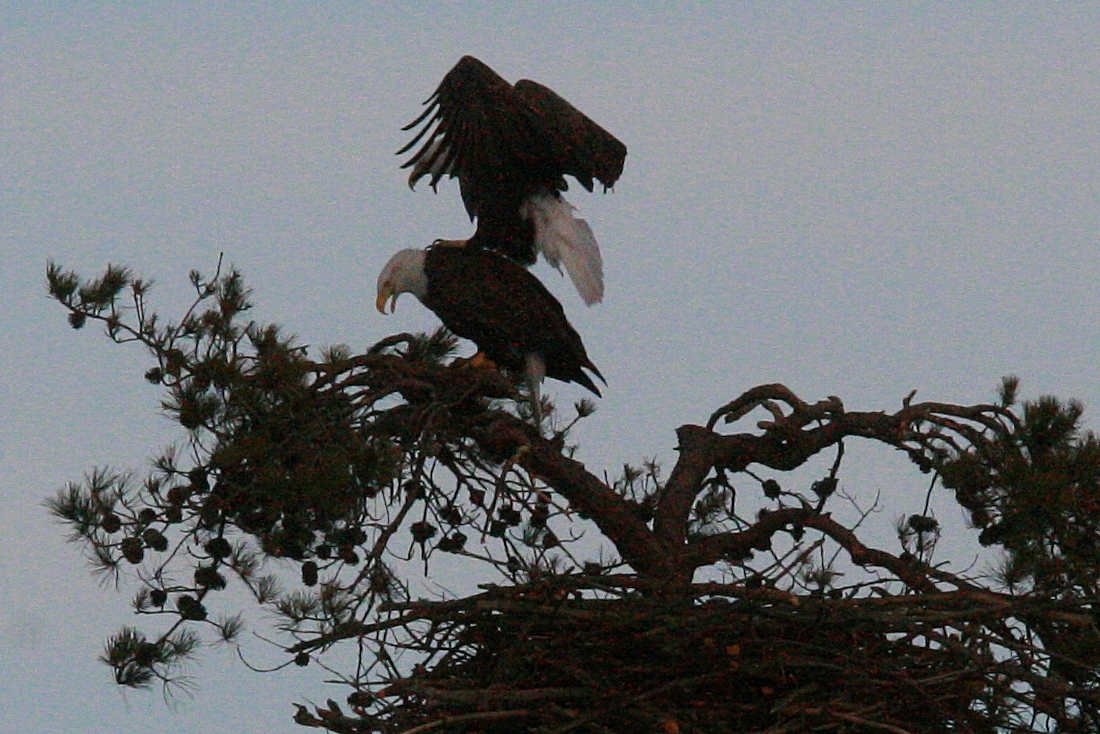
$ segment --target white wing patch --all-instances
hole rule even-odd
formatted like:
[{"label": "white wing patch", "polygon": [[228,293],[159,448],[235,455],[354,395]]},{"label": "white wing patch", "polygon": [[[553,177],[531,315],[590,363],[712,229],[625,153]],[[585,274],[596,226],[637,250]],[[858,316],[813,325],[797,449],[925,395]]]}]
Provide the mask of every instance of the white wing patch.
[{"label": "white wing patch", "polygon": [[520,216],[534,221],[536,234],[535,245],[549,263],[560,272],[562,263],[586,306],[602,301],[604,292],[602,256],[592,231],[585,220],[573,216],[575,209],[564,197],[549,195],[536,195],[521,206]]}]

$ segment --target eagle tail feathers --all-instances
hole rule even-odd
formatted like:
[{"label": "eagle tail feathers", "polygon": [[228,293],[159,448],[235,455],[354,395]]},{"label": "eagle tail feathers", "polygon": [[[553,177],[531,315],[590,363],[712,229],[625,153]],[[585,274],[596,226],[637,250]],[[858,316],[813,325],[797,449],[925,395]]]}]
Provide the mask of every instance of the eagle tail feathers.
[{"label": "eagle tail feathers", "polygon": [[559,273],[563,264],[583,301],[588,305],[602,301],[604,288],[602,259],[597,242],[586,220],[572,216],[576,208],[557,193],[535,195],[522,206],[521,216],[531,219],[535,226],[536,237],[535,242],[536,248]]}]

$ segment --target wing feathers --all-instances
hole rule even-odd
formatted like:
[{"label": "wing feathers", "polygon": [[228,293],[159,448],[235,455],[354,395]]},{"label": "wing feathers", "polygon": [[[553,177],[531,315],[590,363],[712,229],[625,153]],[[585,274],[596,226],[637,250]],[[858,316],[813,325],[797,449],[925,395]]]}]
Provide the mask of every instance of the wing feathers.
[{"label": "wing feathers", "polygon": [[[408,130],[423,125],[413,139],[397,152],[402,155],[424,141],[420,149],[402,167],[414,167],[412,181],[441,169],[433,165],[417,165],[431,154],[433,138],[442,138],[440,149],[453,159],[441,174],[459,178],[475,200],[491,193],[495,186],[503,189],[524,184],[564,190],[559,184],[563,175],[571,175],[591,192],[594,178],[610,188],[621,174],[627,150],[621,142],[550,89],[531,80],[521,80],[514,87],[479,60],[467,55],[445,76],[419,116],[402,129]],[[476,200],[475,209],[485,209]]]},{"label": "wing feathers", "polygon": [[626,147],[613,136],[548,87],[530,80],[521,80],[515,84],[516,95],[532,109],[537,111],[548,133],[565,160],[566,166],[562,172],[576,178],[589,191],[593,190],[592,179],[596,177],[606,188],[613,186],[621,174],[625,163]]}]

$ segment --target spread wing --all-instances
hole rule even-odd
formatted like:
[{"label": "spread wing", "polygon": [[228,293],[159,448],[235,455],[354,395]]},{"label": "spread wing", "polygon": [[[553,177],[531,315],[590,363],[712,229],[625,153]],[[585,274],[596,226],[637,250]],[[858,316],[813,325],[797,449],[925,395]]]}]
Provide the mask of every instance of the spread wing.
[{"label": "spread wing", "polygon": [[588,190],[593,191],[593,177],[606,188],[612,187],[622,173],[627,152],[626,146],[552,90],[532,80],[520,80],[514,87],[516,95],[535,113],[563,164],[559,174],[572,176]]},{"label": "spread wing", "polygon": [[572,176],[591,192],[594,178],[606,187],[611,187],[622,173],[627,147],[549,88],[526,79],[513,86],[475,57],[465,56],[448,72],[426,104],[424,112],[404,129],[422,126],[413,139],[397,153],[403,154],[420,144],[420,148],[402,167],[412,167],[410,186],[426,175],[434,189],[443,176],[458,177],[469,216],[480,216],[488,208],[503,201],[520,202],[528,196],[550,190],[566,191],[565,175]]},{"label": "spread wing", "polygon": [[433,189],[445,174],[459,179],[466,208],[471,217],[477,216],[502,193],[510,198],[516,196],[516,186],[527,188],[530,178],[539,177],[546,166],[541,164],[549,148],[545,133],[535,115],[510,84],[477,59],[467,55],[445,76],[437,89],[425,103],[428,108],[404,130],[423,125],[412,141],[397,152],[403,154],[422,142],[421,148],[402,166],[413,168],[409,181],[411,187],[423,176],[429,175]]}]

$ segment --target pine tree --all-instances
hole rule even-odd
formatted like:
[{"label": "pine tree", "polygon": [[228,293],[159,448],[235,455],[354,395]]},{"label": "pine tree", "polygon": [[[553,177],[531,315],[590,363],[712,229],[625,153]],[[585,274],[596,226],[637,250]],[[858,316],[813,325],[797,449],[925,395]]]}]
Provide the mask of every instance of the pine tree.
[{"label": "pine tree", "polygon": [[[164,409],[185,431],[187,451],[165,451],[145,478],[96,469],[48,502],[104,572],[136,585],[134,609],[156,632],[126,626],[108,640],[103,657],[121,686],[172,685],[182,664],[208,636],[233,642],[242,630],[241,614],[212,614],[219,593],[234,584],[277,615],[281,649],[288,664],[312,665],[346,646],[363,650],[357,666],[343,672],[345,705],[297,706],[297,723],[336,732],[504,732],[1099,731],[1100,721],[1098,599],[1100,595],[1100,441],[1081,430],[1082,407],[1049,397],[1019,404],[1017,380],[1004,378],[997,402],[972,406],[904,400],[895,412],[849,411],[835,396],[809,404],[778,383],[752,388],[713,413],[705,423],[677,428],[678,456],[668,475],[653,461],[625,467],[616,480],[601,477],[573,458],[569,431],[594,408],[582,400],[567,420],[556,413],[548,436],[534,426],[516,380],[454,360],[455,340],[446,333],[390,336],[361,355],[333,347],[313,358],[275,327],[247,321],[251,296],[238,272],[191,277],[196,300],[179,321],[164,321],[147,307],[148,285],[119,266],[88,282],[51,264],[48,292],[67,309],[73,328],[100,321],[113,341],[143,344],[154,361],[145,378],[165,389]],[[880,549],[861,539],[862,523],[882,500],[851,495],[842,484],[845,447],[855,441],[903,452],[929,480],[923,512],[898,514],[896,548]],[[413,599],[406,577],[413,565],[428,571],[444,556],[459,557],[484,584],[462,598]],[[990,563],[941,558],[941,523],[928,509],[932,493],[948,493],[967,514],[970,540]],[[262,571],[265,558],[280,558],[299,569],[292,580]]]}]

